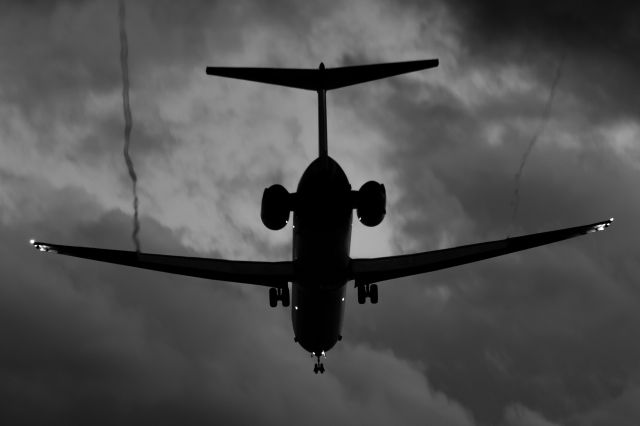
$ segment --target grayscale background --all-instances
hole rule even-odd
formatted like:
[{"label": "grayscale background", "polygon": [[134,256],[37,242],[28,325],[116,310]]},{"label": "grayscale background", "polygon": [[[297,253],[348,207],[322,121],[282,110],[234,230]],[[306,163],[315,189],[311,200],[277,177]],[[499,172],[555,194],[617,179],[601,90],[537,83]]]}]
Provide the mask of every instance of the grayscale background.
[{"label": "grayscale background", "polygon": [[[263,188],[277,182],[293,191],[306,165],[318,154],[315,93],[206,76],[205,66],[327,67],[439,57],[439,68],[328,93],[329,154],[343,166],[354,188],[372,179],[385,183],[389,201],[387,219],[376,229],[354,223],[353,257],[383,256],[435,249],[617,218],[608,231],[479,263],[381,284],[379,305],[358,305],[350,286],[343,339],[328,355],[325,375],[313,375],[313,359],[294,343],[288,310],[268,308],[267,289],[176,276],[39,253],[28,245],[29,238],[64,244],[132,250],[132,193],[123,155],[122,77],[116,1],[0,1],[0,423],[8,425],[176,425],[233,424],[388,425],[640,425],[640,79],[640,7],[622,1],[322,1],[127,1],[127,21],[133,128],[130,151],[138,174],[142,250],[167,254],[263,260],[289,260],[291,229],[269,232],[258,219]],[[534,142],[520,179],[518,215],[512,220],[516,174],[530,142]],[[552,104],[544,122],[551,86],[559,73]]]}]

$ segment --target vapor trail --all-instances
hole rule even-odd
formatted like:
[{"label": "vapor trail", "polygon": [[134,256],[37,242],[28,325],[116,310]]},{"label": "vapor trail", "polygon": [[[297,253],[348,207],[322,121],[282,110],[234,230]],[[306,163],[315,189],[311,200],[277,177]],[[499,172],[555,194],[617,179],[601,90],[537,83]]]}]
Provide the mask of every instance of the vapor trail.
[{"label": "vapor trail", "polygon": [[125,23],[125,7],[124,0],[119,0],[119,17],[120,39],[120,56],[123,86],[122,93],[124,118],[125,122],[124,135],[124,155],[125,161],[132,184],[134,213],[132,239],[137,253],[140,252],[140,244],[138,234],[140,229],[138,207],[137,181],[137,177],[132,160],[129,153],[130,139],[133,124],[129,96],[128,50],[128,44]]},{"label": "vapor trail", "polygon": [[515,175],[515,184],[511,204],[512,208],[511,229],[514,227],[518,212],[520,201],[520,188],[522,175],[529,156],[543,131],[546,127],[550,118],[551,111],[555,95],[556,89],[561,77],[565,56],[563,55],[556,67],[555,74],[550,89],[549,95],[544,108],[543,116],[538,127],[530,140],[521,160],[518,170]]}]

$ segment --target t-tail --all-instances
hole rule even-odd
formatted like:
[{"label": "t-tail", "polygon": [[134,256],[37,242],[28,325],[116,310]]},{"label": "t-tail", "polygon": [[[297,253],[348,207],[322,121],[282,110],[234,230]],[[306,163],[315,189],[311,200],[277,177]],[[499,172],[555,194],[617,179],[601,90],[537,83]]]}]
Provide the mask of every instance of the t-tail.
[{"label": "t-tail", "polygon": [[328,156],[327,139],[326,91],[415,71],[437,67],[440,62],[436,59],[423,60],[331,68],[326,68],[322,62],[317,69],[269,68],[206,67],[206,74],[277,85],[307,90],[317,91],[318,95],[319,143],[319,154],[320,158]]}]

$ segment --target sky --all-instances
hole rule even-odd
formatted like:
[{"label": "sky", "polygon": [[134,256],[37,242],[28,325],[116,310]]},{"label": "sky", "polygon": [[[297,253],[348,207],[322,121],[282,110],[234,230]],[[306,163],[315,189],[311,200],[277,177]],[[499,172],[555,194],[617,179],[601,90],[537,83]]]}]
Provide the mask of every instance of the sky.
[{"label": "sky", "polygon": [[205,66],[326,67],[437,58],[440,67],[328,93],[329,154],[341,164],[355,189],[370,179],[385,183],[388,199],[386,220],[375,229],[353,223],[352,257],[369,257],[411,253],[590,223],[615,216],[615,224],[604,232],[448,270],[381,283],[379,304],[357,305],[354,289],[349,285],[343,338],[325,359],[326,374],[313,375],[313,359],[293,341],[289,310],[269,308],[267,288],[189,278],[39,253],[28,244],[29,238],[55,243],[132,250],[132,191],[124,156],[118,3],[114,0],[1,1],[0,29],[0,424],[188,424],[396,424],[536,426],[545,425],[635,425],[640,423],[640,222],[640,141],[640,6],[627,1],[444,1],[332,0],[323,2],[126,0],[132,120],[130,152],[138,178],[141,250],[156,253],[250,260],[288,260],[291,255],[291,228],[269,232],[258,219],[262,190],[278,182],[293,192],[302,173],[317,154],[317,109],[315,93],[206,76]]}]

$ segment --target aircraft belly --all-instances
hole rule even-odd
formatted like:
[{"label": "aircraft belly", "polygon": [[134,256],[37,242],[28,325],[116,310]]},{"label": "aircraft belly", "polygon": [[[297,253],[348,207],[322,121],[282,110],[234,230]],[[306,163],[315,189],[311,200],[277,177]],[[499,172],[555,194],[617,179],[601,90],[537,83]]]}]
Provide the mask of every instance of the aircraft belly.
[{"label": "aircraft belly", "polygon": [[344,172],[336,162],[329,157],[316,159],[305,171],[301,179],[296,192],[293,222],[293,254],[294,270],[296,278],[292,286],[291,310],[294,333],[297,342],[307,351],[318,355],[331,349],[340,338],[344,309],[347,279],[349,275],[349,254],[353,204],[351,188]]},{"label": "aircraft belly", "polygon": [[340,337],[345,306],[346,283],[329,289],[315,288],[296,283],[292,284],[292,305],[291,309],[294,334],[298,343],[308,352],[320,354],[327,351],[333,347]]}]

